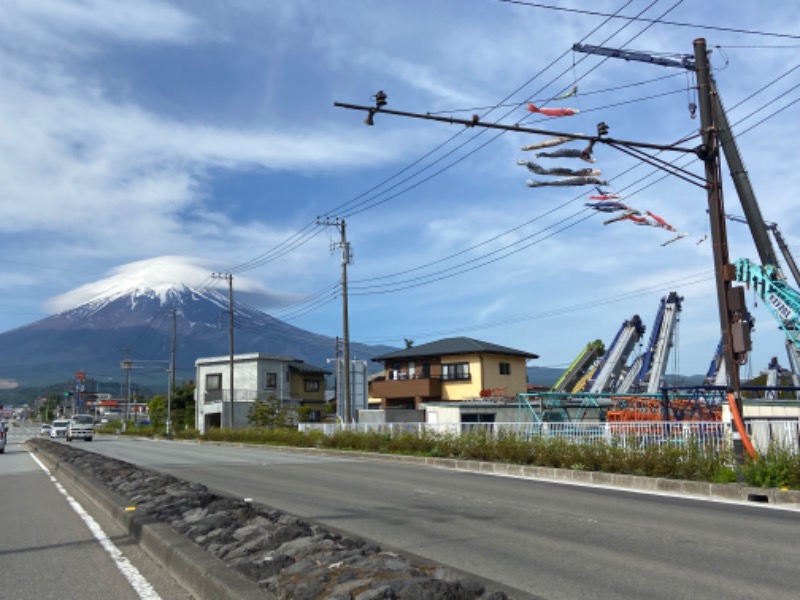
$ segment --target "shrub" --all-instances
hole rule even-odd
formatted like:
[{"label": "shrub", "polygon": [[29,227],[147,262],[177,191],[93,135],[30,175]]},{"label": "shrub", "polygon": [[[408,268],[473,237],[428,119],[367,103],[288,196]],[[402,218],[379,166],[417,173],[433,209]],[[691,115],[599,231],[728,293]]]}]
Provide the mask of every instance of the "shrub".
[{"label": "shrub", "polygon": [[761,487],[770,487],[800,489],[800,456],[794,454],[787,449],[779,445],[772,445],[765,454],[760,455],[754,459],[747,459],[742,469],[744,481],[751,485]]}]

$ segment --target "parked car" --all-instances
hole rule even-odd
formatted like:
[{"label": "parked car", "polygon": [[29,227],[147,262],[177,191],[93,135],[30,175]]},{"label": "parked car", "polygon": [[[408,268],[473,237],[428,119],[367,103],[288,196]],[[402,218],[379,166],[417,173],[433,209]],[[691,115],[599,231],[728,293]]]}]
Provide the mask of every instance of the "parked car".
[{"label": "parked car", "polygon": [[45,423],[41,425],[40,429],[39,434],[43,436],[49,436],[52,428],[52,425],[48,423]]},{"label": "parked car", "polygon": [[60,438],[65,438],[67,433],[68,426],[70,421],[67,418],[62,420],[57,420],[53,421],[49,435],[50,435],[51,439]]}]

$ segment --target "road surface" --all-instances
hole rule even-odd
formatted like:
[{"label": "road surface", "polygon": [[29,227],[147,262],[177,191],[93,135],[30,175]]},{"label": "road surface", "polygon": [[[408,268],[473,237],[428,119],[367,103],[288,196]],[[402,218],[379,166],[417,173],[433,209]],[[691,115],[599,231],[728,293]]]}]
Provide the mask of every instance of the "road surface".
[{"label": "road surface", "polygon": [[[2,512],[0,519],[0,598],[78,600],[117,600],[164,599],[189,600],[190,596],[158,565],[151,561],[125,534],[93,507],[88,499],[63,493],[35,458],[22,447],[22,442],[39,431],[33,425],[9,428],[9,441],[4,454],[0,455],[0,505]],[[81,510],[85,506],[91,509],[92,516],[82,517],[74,506]],[[122,554],[112,556],[108,548],[114,548]]]},{"label": "road surface", "polygon": [[800,598],[800,512],[761,505],[703,500],[453,471],[401,463],[203,444],[104,437],[78,446],[178,476],[373,540],[385,546],[413,553],[551,600],[582,598],[714,599]]}]

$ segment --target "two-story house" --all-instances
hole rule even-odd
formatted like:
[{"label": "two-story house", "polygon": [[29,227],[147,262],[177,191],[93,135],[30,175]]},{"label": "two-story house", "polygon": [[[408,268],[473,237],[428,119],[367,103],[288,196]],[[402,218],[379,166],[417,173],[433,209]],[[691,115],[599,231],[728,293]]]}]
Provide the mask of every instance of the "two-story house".
[{"label": "two-story house", "polygon": [[[330,372],[289,356],[271,355],[252,353],[233,356],[233,401],[231,405],[230,356],[203,358],[196,359],[196,387],[195,391],[196,413],[196,427],[202,434],[212,427],[245,427],[249,425],[248,420],[250,409],[255,401],[275,397],[288,407],[308,406],[312,408],[312,419],[320,417],[324,412],[326,382],[324,377]],[[229,422],[232,411],[233,423]]]},{"label": "two-story house", "polygon": [[417,409],[424,403],[448,401],[461,401],[489,397],[512,397],[527,391],[526,361],[539,357],[535,354],[466,337],[444,339],[375,357],[371,359],[384,365],[384,373],[370,382],[370,405],[384,409],[400,408]]}]

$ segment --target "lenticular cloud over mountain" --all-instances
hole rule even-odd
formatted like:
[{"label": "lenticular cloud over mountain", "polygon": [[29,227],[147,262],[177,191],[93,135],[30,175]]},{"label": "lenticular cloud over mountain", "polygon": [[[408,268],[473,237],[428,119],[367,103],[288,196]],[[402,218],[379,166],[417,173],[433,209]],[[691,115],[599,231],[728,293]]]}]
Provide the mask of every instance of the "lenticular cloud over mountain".
[{"label": "lenticular cloud over mountain", "polygon": [[[55,312],[59,312],[92,302],[103,300],[113,300],[120,297],[130,295],[136,296],[145,295],[158,297],[163,305],[168,299],[168,294],[177,290],[196,289],[225,286],[224,282],[214,282],[211,277],[212,269],[209,261],[195,257],[177,256],[164,256],[121,265],[112,269],[109,277],[82,286],[53,298],[47,302],[47,308]],[[272,305],[277,305],[289,300],[246,278],[236,277],[235,282],[236,292]]]}]

